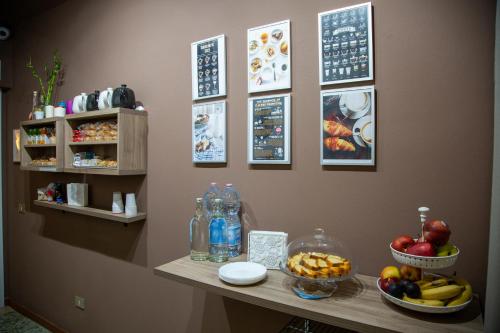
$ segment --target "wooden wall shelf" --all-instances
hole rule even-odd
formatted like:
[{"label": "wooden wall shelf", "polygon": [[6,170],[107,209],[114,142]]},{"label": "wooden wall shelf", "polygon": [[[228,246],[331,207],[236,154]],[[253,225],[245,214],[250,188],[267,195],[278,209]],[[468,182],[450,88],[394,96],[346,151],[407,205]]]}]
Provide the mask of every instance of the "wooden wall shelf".
[{"label": "wooden wall shelf", "polygon": [[[457,313],[444,315],[419,313],[400,308],[382,298],[376,286],[376,278],[359,274],[352,280],[339,283],[338,289],[331,297],[318,300],[305,300],[296,296],[290,288],[291,278],[278,270],[267,270],[268,275],[265,281],[249,286],[235,286],[222,282],[218,277],[218,269],[222,264],[207,262],[194,262],[187,256],[154,268],[155,274],[181,283],[204,289],[210,292],[241,301],[293,315],[360,332],[414,332],[425,333],[448,332],[483,332],[483,325],[479,301],[475,298],[467,308]],[[246,260],[244,255],[229,261],[242,261]]]},{"label": "wooden wall shelf", "polygon": [[139,212],[136,217],[126,217],[125,214],[115,214],[110,211],[88,207],[69,206],[67,203],[61,204],[53,202],[34,200],[34,204],[37,206],[53,209],[59,210],[76,214],[85,215],[99,218],[118,222],[126,224],[144,220],[146,219],[146,213]]},{"label": "wooden wall shelf", "polygon": [[[20,122],[21,146],[21,170],[47,172],[62,172],[64,167],[64,117],[55,117],[36,120],[31,120]],[[56,144],[28,144],[28,131],[31,129],[40,128],[43,127],[54,127],[56,134]],[[56,166],[35,166],[31,164],[33,160],[42,157],[56,157]]]},{"label": "wooden wall shelf", "polygon": [[[96,111],[93,111],[69,115],[65,116],[64,172],[88,174],[113,175],[139,175],[147,173],[147,122],[148,116],[147,112],[137,111],[121,108],[113,108]],[[95,141],[73,142],[73,130],[83,123],[106,120],[116,120],[118,132],[117,140],[109,141]],[[92,151],[105,158],[113,159],[117,161],[117,167],[112,169],[73,167],[73,160],[76,153],[85,151]]]}]

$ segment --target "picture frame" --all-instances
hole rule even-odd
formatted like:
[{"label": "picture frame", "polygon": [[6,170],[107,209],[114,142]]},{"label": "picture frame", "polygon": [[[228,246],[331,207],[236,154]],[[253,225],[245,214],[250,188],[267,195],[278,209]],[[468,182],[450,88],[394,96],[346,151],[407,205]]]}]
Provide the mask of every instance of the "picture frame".
[{"label": "picture frame", "polygon": [[20,129],[13,129],[13,163],[20,163],[21,161],[20,155],[21,153],[21,146]]},{"label": "picture frame", "polygon": [[364,81],[370,81],[374,79],[373,53],[373,39],[372,6],[371,2],[360,4],[319,13],[318,16],[318,30],[319,82],[321,86],[325,85]]},{"label": "picture frame", "polygon": [[205,163],[227,163],[227,149],[226,110],[226,101],[216,101],[218,102],[200,103],[192,105],[192,161],[194,164]]},{"label": "picture frame", "polygon": [[336,89],[321,91],[320,143],[321,165],[346,165],[369,166],[375,165],[376,139],[376,101],[375,86],[370,86]]},{"label": "picture frame", "polygon": [[226,63],[225,36],[224,34],[191,43],[192,84],[192,100],[198,100],[217,97],[226,96]]},{"label": "picture frame", "polygon": [[290,89],[291,87],[291,40],[290,19],[281,21],[252,28],[247,30],[247,84],[249,93]]},{"label": "picture frame", "polygon": [[247,151],[247,160],[248,164],[291,164],[291,94],[283,94],[253,97],[248,99]]}]

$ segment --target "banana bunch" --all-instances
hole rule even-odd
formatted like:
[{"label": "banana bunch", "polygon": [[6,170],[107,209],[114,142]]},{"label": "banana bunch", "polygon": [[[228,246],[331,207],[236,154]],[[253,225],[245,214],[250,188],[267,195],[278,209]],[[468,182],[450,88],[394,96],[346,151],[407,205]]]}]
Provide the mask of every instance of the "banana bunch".
[{"label": "banana bunch", "polygon": [[451,278],[443,276],[434,277],[430,276],[427,276],[422,280],[415,282],[420,288],[420,298],[411,298],[404,294],[403,300],[416,304],[432,306],[455,306],[460,305],[468,301],[472,296],[472,289],[470,284],[465,279],[459,278]]}]

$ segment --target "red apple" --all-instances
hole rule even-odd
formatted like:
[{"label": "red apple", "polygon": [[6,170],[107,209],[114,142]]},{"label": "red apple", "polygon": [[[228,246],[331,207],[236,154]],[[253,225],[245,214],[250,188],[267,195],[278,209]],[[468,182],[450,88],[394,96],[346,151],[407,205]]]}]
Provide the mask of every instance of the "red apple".
[{"label": "red apple", "polygon": [[435,249],[434,248],[432,244],[428,242],[421,242],[413,245],[408,248],[406,252],[408,254],[420,256],[426,256],[431,257],[436,255]]},{"label": "red apple", "polygon": [[430,221],[425,221],[423,229],[423,236],[426,241],[431,243],[436,246],[440,246],[444,245],[448,242],[451,232],[449,227],[444,221],[440,220],[434,220]]},{"label": "red apple", "polygon": [[414,239],[411,237],[407,235],[403,235],[396,238],[391,244],[392,248],[400,252],[406,252],[407,248],[415,243]]},{"label": "red apple", "polygon": [[383,291],[388,292],[388,289],[391,284],[398,283],[399,281],[399,279],[395,278],[388,278],[384,279],[381,279],[380,282],[380,286]]},{"label": "red apple", "polygon": [[412,282],[420,280],[421,276],[421,269],[419,268],[407,265],[403,265],[399,268],[401,275],[401,279],[412,281]]}]

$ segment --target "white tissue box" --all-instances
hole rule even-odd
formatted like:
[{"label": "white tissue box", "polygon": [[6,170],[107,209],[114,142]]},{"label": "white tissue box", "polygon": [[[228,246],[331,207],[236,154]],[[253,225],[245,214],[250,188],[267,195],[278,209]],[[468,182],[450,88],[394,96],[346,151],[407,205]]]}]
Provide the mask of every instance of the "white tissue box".
[{"label": "white tissue box", "polygon": [[77,206],[84,207],[88,206],[88,184],[84,183],[67,183],[67,193],[68,205],[73,206]]},{"label": "white tissue box", "polygon": [[288,234],[283,232],[261,231],[250,231],[248,235],[248,254],[247,261],[261,264],[270,269],[279,269],[279,263],[285,255]]}]

